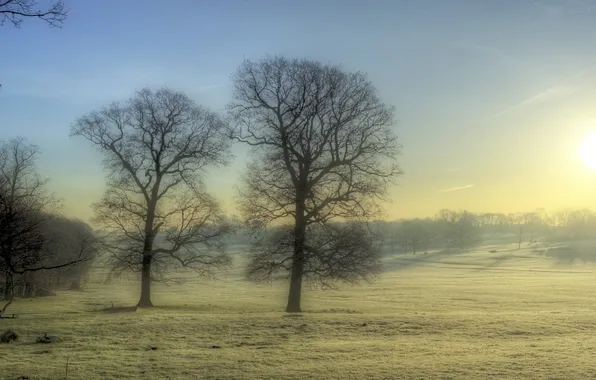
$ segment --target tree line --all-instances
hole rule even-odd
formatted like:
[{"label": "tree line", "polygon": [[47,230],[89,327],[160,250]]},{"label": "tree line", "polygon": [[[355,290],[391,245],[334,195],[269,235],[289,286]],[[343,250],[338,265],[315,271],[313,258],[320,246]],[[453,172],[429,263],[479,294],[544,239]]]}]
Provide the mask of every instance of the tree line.
[{"label": "tree line", "polygon": [[53,288],[62,286],[78,289],[87,268],[97,251],[97,240],[90,226],[81,221],[65,218],[59,214],[59,201],[49,194],[46,187],[47,181],[40,177],[35,166],[39,151],[38,147],[21,138],[17,138],[0,143],[0,275],[3,298],[10,303],[16,295],[24,298],[50,294]]},{"label": "tree line", "polygon": [[472,248],[481,244],[516,244],[517,248],[542,242],[575,240],[594,238],[596,229],[596,213],[587,209],[568,209],[551,212],[541,209],[531,212],[505,213],[475,213],[465,210],[459,211],[443,209],[433,217],[407,220],[379,221],[372,223],[373,229],[382,242],[385,251],[392,253],[398,252],[415,254],[419,252],[434,249],[452,249],[463,250]]}]

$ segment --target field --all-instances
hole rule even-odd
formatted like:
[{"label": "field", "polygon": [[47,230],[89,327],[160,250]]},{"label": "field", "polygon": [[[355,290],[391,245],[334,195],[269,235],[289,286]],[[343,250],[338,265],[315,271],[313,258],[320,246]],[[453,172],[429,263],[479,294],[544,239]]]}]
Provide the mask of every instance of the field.
[{"label": "field", "polygon": [[[193,280],[181,285],[155,286],[153,300],[158,307],[133,313],[104,313],[97,310],[110,305],[132,305],[137,301],[138,285],[133,281],[103,285],[97,272],[84,292],[60,292],[57,297],[17,301],[9,308],[20,318],[0,320],[0,331],[10,327],[22,335],[19,343],[0,345],[0,379],[17,379],[20,375],[33,379],[293,379],[596,379],[596,267],[590,261],[591,244],[580,249],[585,260],[572,260],[576,251],[551,249],[551,258],[528,247],[518,251],[513,246],[483,247],[471,252],[396,255],[385,260],[386,273],[373,284],[342,288],[336,291],[307,290],[304,295],[304,313],[295,316],[283,314],[287,284],[256,286],[242,279],[242,261],[238,259],[236,267],[217,280],[205,282]],[[46,332],[63,338],[63,343],[33,344],[36,336]]]}]

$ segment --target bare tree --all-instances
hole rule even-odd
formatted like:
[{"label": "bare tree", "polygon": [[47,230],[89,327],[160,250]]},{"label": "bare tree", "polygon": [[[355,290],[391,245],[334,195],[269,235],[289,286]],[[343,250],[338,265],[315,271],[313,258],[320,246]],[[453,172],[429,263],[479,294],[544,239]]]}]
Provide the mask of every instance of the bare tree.
[{"label": "bare tree", "polygon": [[569,237],[573,239],[580,239],[589,237],[594,235],[594,213],[587,209],[581,209],[575,210],[569,212],[566,218],[565,229]]},{"label": "bare tree", "polygon": [[424,226],[419,219],[409,220],[402,223],[404,230],[404,241],[407,249],[408,241],[413,253],[415,254],[422,249],[426,248],[430,242],[430,238],[427,231]]},{"label": "bare tree", "polygon": [[230,157],[229,149],[230,141],[224,133],[224,124],[217,114],[197,105],[186,95],[166,89],[155,91],[145,89],[138,92],[124,104],[116,103],[78,119],[72,126],[71,136],[82,136],[104,152],[107,175],[107,189],[101,200],[95,205],[95,219],[112,237],[106,246],[114,268],[118,273],[126,270],[141,271],[141,294],[138,307],[152,307],[150,295],[151,278],[162,278],[172,265],[190,268],[206,274],[229,263],[229,259],[225,252],[222,237],[231,231],[232,225],[222,215],[217,201],[205,192],[202,178],[207,167],[227,164]]},{"label": "bare tree", "polygon": [[521,246],[524,240],[524,233],[529,233],[529,243],[533,243],[535,238],[535,231],[542,221],[544,217],[538,212],[522,212],[518,213],[511,213],[507,215],[511,226],[517,226],[518,231],[517,238],[518,250],[521,249]]},{"label": "bare tree", "polygon": [[94,258],[98,257],[98,252],[101,241],[88,224],[79,220],[58,216],[44,226],[43,233],[45,241],[44,250],[48,252],[48,257],[44,264],[51,265],[70,261],[74,258],[83,257],[89,258],[73,265],[48,272],[31,274],[24,286],[24,296],[36,296],[36,288],[44,287],[50,289],[66,286],[69,290],[79,290],[81,286],[81,280],[85,277]]},{"label": "bare tree", "polygon": [[51,270],[71,266],[88,259],[86,252],[61,260],[54,260],[56,252],[48,249],[47,240],[43,233],[43,228],[52,221],[59,204],[52,196],[47,194],[45,187],[46,181],[41,179],[35,170],[35,161],[39,151],[37,147],[28,143],[22,137],[0,144],[0,269],[3,273],[5,281],[4,292],[4,298],[8,300],[12,299],[14,295],[14,276],[45,270]]},{"label": "bare tree", "polygon": [[0,0],[0,26],[8,22],[18,29],[25,18],[37,18],[42,20],[47,23],[50,27],[61,27],[63,23],[67,18],[68,12],[62,0],[52,1],[46,8],[42,9],[38,8],[36,0]]},{"label": "bare tree", "polygon": [[[367,242],[373,236],[359,229],[358,238],[347,233],[352,227],[330,227],[329,222],[336,220],[367,220],[380,214],[379,201],[384,200],[387,188],[401,173],[396,163],[399,145],[392,131],[394,111],[379,99],[371,82],[361,73],[347,73],[338,68],[307,60],[290,60],[280,57],[269,57],[257,62],[245,61],[234,75],[234,99],[228,107],[234,124],[231,137],[253,147],[253,157],[243,178],[239,193],[240,208],[248,224],[256,228],[266,226],[275,221],[289,223],[293,226],[285,231],[286,237],[272,240],[269,256],[290,273],[290,288],[286,312],[299,312],[303,277],[329,282],[335,280],[355,280],[369,275],[372,267],[378,270],[376,246]],[[312,261],[318,255],[324,255],[328,270],[312,272]],[[262,254],[255,253],[253,267],[261,260]],[[373,263],[362,266],[352,264],[364,261]]]},{"label": "bare tree", "polygon": [[439,212],[438,219],[443,223],[445,230],[445,236],[449,244],[462,250],[470,247],[477,243],[480,239],[478,227],[475,215],[465,210],[463,211],[454,211],[444,209]]},{"label": "bare tree", "polygon": [[24,139],[18,138],[7,142],[2,142],[0,148],[0,255],[1,259],[0,266],[4,273],[4,300],[12,300],[14,293],[14,276],[23,269],[36,264],[40,261],[40,257],[43,246],[43,238],[39,227],[48,220],[50,213],[44,213],[46,206],[51,205],[52,199],[46,196],[44,187],[45,181],[40,178],[35,170],[35,160],[40,150],[35,146],[28,144]]}]

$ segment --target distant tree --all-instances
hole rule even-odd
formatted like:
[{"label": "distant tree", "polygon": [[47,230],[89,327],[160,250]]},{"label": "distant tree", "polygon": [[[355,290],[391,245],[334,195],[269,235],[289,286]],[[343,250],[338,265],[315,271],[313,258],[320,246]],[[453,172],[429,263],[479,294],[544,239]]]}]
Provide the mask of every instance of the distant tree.
[{"label": "distant tree", "polygon": [[381,252],[381,253],[385,253],[385,247],[389,245],[389,252],[394,254],[394,248],[395,230],[394,223],[389,221],[381,220],[376,220],[368,223],[368,228],[372,234],[376,236],[375,242],[378,246]]},{"label": "distant tree", "polygon": [[483,214],[478,214],[476,217],[480,226],[497,226],[508,223],[507,222],[506,217],[504,214],[496,213],[481,213]]},{"label": "distant tree", "polygon": [[371,82],[361,73],[347,73],[338,68],[303,59],[290,60],[280,57],[269,57],[257,62],[245,61],[234,75],[234,100],[229,106],[230,114],[235,125],[231,133],[232,138],[253,147],[253,156],[243,177],[239,193],[239,204],[247,224],[260,229],[274,222],[287,222],[286,227],[268,239],[253,246],[253,261],[249,268],[249,279],[278,278],[282,272],[291,280],[286,312],[300,312],[303,277],[328,285],[336,280],[354,282],[378,272],[380,256],[378,245],[372,244],[374,235],[360,223],[332,224],[332,221],[366,221],[380,215],[379,201],[384,200],[388,185],[394,182],[401,173],[396,163],[398,141],[391,128],[394,122],[394,111],[379,99]]},{"label": "distant tree", "polygon": [[542,215],[538,212],[527,212],[523,214],[523,222],[529,235],[528,243],[534,243],[536,240],[536,234],[538,229],[542,222]]},{"label": "distant tree", "polygon": [[523,213],[510,213],[509,215],[508,213],[508,218],[510,225],[518,227],[517,228],[517,238],[518,250],[521,249],[521,245],[523,238],[523,229],[524,217]]},{"label": "distant tree", "polygon": [[497,233],[502,233],[508,231],[510,226],[509,220],[506,214],[500,213],[482,213],[475,216],[479,225],[478,226],[482,231],[484,233],[493,234]]},{"label": "distant tree", "polygon": [[430,238],[429,234],[424,225],[419,219],[414,220],[403,221],[403,227],[405,232],[406,240],[405,238],[406,248],[407,248],[408,243],[414,254],[418,252],[422,249],[427,248],[430,242]]},{"label": "distant tree", "polygon": [[35,170],[35,161],[39,151],[37,147],[28,143],[23,138],[17,138],[0,144],[0,269],[4,275],[4,297],[7,301],[14,297],[14,276],[19,275],[25,275],[44,270],[50,270],[72,266],[88,259],[87,252],[82,252],[58,259],[55,251],[49,249],[48,240],[42,231],[54,218],[59,203],[51,196],[47,194],[45,187],[46,181],[41,179]]},{"label": "distant tree", "polygon": [[403,249],[404,254],[408,254],[409,244],[409,235],[408,222],[410,221],[405,220],[401,222],[401,245]]},{"label": "distant tree", "polygon": [[577,210],[569,211],[567,215],[565,228],[568,232],[568,236],[575,239],[580,238],[585,238],[590,236],[594,236],[595,232],[593,228],[594,226],[594,213],[587,209],[581,209]]},{"label": "distant tree", "polygon": [[449,244],[462,250],[463,250],[477,244],[480,239],[478,232],[478,227],[475,215],[467,211],[455,211],[443,209],[439,212],[438,219],[443,223],[445,230],[445,235]]},{"label": "distant tree", "polygon": [[570,217],[571,219],[572,210],[568,209],[563,209],[565,210],[560,210],[553,213],[552,217],[554,225],[560,227],[564,227],[568,225],[569,223]]},{"label": "distant tree", "polygon": [[19,28],[24,19],[29,18],[36,18],[45,22],[51,27],[61,27],[63,23],[67,18],[68,12],[62,0],[52,1],[46,8],[42,9],[37,8],[37,0],[0,0],[0,25],[3,25],[7,22],[11,23],[14,27]]},{"label": "distant tree", "polygon": [[97,146],[105,157],[105,166],[108,172],[106,193],[96,205],[94,219],[110,236],[109,244],[103,247],[110,255],[112,266],[116,274],[129,270],[141,273],[141,294],[138,307],[152,307],[150,288],[151,279],[163,278],[172,265],[193,269],[203,274],[210,274],[213,269],[227,265],[230,258],[226,255],[223,238],[232,231],[232,225],[222,214],[217,201],[205,191],[202,178],[207,168],[227,164],[230,158],[230,141],[224,133],[224,123],[217,114],[197,105],[186,95],[166,89],[155,91],[145,89],[138,92],[126,103],[116,103],[78,119],[72,126],[71,136],[81,136]]},{"label": "distant tree", "polygon": [[529,241],[530,243],[534,242],[535,238],[535,232],[537,227],[542,223],[543,219],[541,213],[537,212],[522,212],[518,213],[512,213],[507,216],[512,226],[517,226],[517,238],[518,250],[521,249],[521,246],[524,240],[524,234],[529,234]]},{"label": "distant tree", "polygon": [[97,257],[100,244],[100,240],[91,227],[86,223],[82,221],[63,217],[55,217],[51,222],[46,224],[43,229],[43,234],[46,241],[44,249],[50,253],[46,261],[48,265],[56,264],[62,262],[66,262],[74,258],[81,256],[89,258],[89,260],[79,262],[71,266],[58,269],[29,280],[30,284],[26,288],[34,295],[35,286],[39,286],[43,285],[49,288],[62,287],[66,287],[71,290],[80,290],[82,280],[87,274],[93,259]]}]

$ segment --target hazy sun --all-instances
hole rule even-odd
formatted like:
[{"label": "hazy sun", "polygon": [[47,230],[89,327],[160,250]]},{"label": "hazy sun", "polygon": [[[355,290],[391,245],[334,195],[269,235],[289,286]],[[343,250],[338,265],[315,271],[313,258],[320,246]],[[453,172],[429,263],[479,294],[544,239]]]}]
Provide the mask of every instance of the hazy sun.
[{"label": "hazy sun", "polygon": [[592,132],[585,138],[579,150],[579,153],[585,164],[592,169],[596,169],[596,132]]}]

